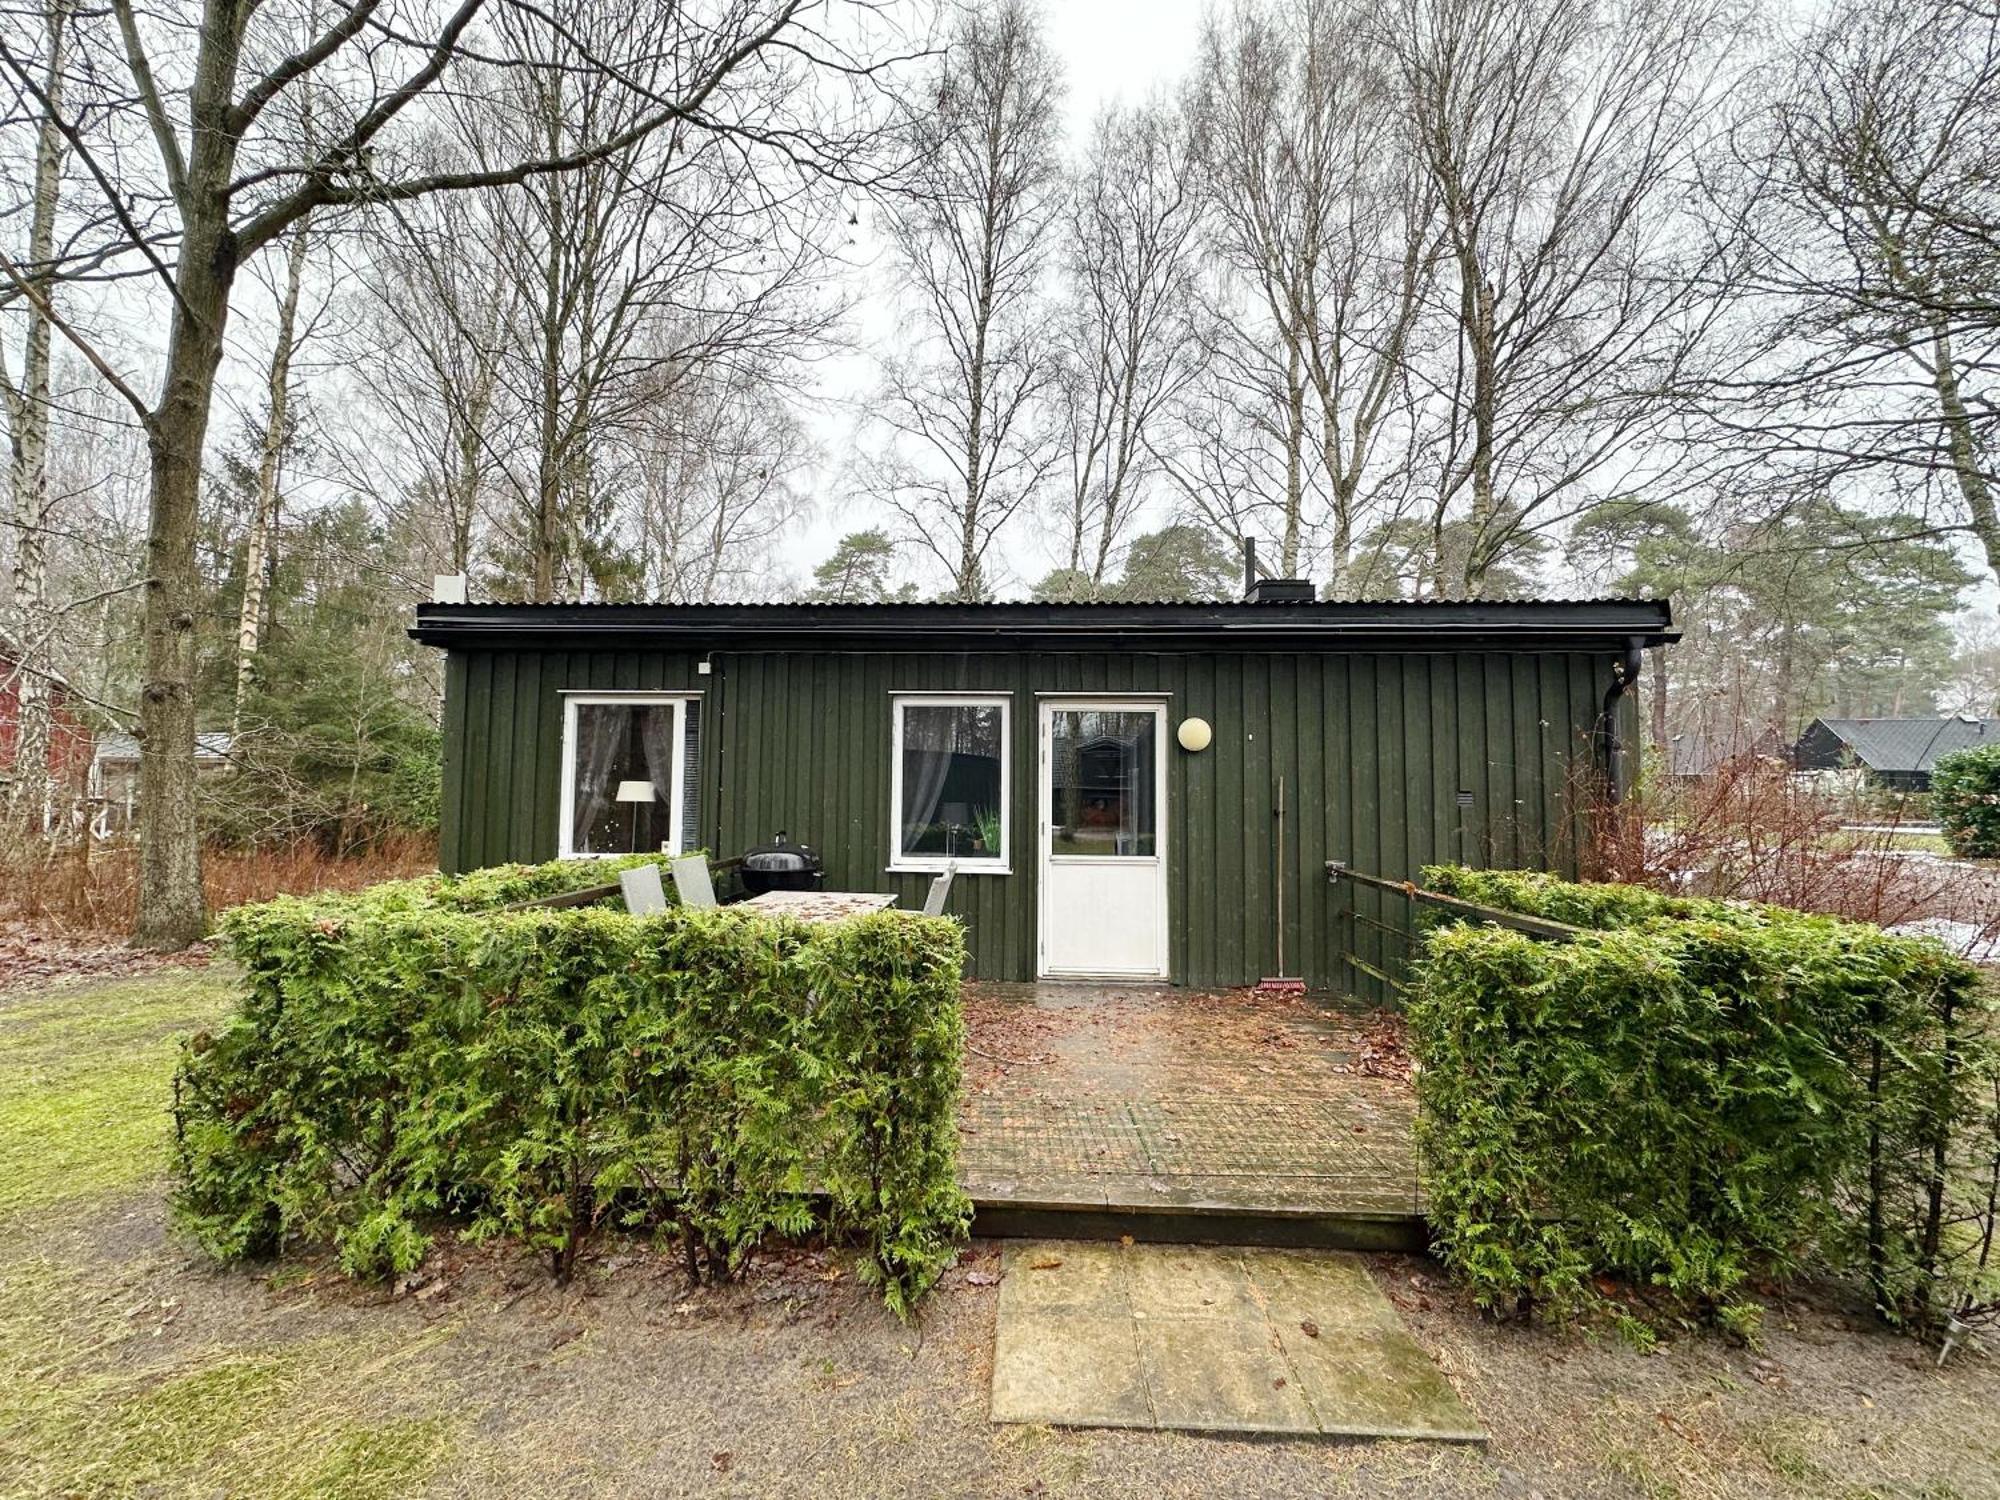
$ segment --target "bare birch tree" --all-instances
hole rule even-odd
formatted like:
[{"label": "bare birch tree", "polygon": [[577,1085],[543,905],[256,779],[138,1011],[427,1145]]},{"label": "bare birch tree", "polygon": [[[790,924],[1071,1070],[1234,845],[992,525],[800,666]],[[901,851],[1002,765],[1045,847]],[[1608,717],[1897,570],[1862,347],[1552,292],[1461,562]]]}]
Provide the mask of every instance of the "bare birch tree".
[{"label": "bare birch tree", "polygon": [[[835,35],[816,0],[718,0],[714,5],[626,10],[630,25],[602,30],[582,63],[603,93],[635,100],[601,136],[568,138],[553,152],[526,141],[516,156],[475,166],[434,166],[410,150],[409,126],[421,124],[443,85],[484,57],[527,78],[550,75],[549,51],[523,52],[509,36],[568,34],[565,20],[524,0],[356,0],[328,7],[316,0],[168,0],[143,12],[127,0],[117,0],[78,32],[63,90],[51,95],[43,63],[11,27],[0,34],[0,75],[23,102],[4,128],[33,131],[52,119],[95,200],[52,268],[59,276],[119,275],[122,298],[159,294],[166,339],[157,367],[127,358],[102,335],[101,320],[55,304],[42,268],[0,259],[0,276],[54,325],[128,403],[151,444],[152,466],[141,731],[144,738],[139,943],[176,949],[205,928],[194,783],[196,635],[201,581],[196,543],[204,448],[235,282],[244,263],[306,216],[450,191],[522,185],[613,157],[666,127],[821,170],[838,170],[859,143],[853,115],[833,101],[837,81],[866,87],[878,41],[864,8]],[[306,139],[284,101],[306,96],[318,128]]]},{"label": "bare birch tree", "polygon": [[[499,473],[514,495],[500,519],[522,563],[521,590],[533,600],[607,586],[627,563],[617,535],[639,519],[622,515],[614,478],[633,443],[652,443],[655,410],[674,401],[677,384],[727,383],[730,369],[782,377],[781,356],[801,359],[822,339],[839,306],[822,282],[837,206],[819,181],[754,165],[731,146],[677,123],[596,164],[492,197],[492,241],[502,267],[512,272],[514,322],[499,346],[498,377],[533,437]],[[514,113],[544,153],[623,128],[608,110],[644,108],[606,93],[572,65],[537,75]],[[467,130],[481,156],[519,154],[507,119],[480,109]],[[709,392],[690,389],[687,410],[704,408]],[[557,50],[590,50],[587,38],[560,42]]]},{"label": "bare birch tree", "polygon": [[[422,388],[416,407],[444,419],[408,434],[422,490],[449,513],[453,554],[468,558],[474,521],[486,535],[485,591],[534,599],[638,587],[643,520],[632,475],[658,434],[655,409],[676,405],[676,388],[751,367],[774,379],[814,351],[839,305],[825,274],[838,204],[815,176],[753,164],[728,144],[677,123],[591,164],[520,186],[417,206],[398,215],[376,269],[384,274],[376,298],[395,313],[372,367],[380,401],[397,408],[406,389]],[[559,156],[577,140],[616,135],[643,101],[595,86],[586,61],[606,45],[592,28],[620,28],[625,18],[607,11],[582,17],[552,39],[515,25],[517,55],[547,53],[543,70],[482,73],[486,86],[454,101],[452,128],[439,150],[481,166],[530,152]]]},{"label": "bare birch tree", "polygon": [[1443,554],[1447,530],[1462,520],[1463,588],[1481,594],[1490,572],[1531,535],[1558,526],[1644,461],[1645,447],[1676,414],[1672,394],[1696,381],[1723,303],[1714,297],[1713,248],[1681,209],[1700,154],[1719,132],[1716,114],[1737,32],[1733,10],[1720,0],[1389,0],[1380,18],[1384,42],[1396,56],[1407,129],[1430,182],[1444,249],[1438,308],[1449,333],[1441,357],[1419,367],[1433,419],[1423,466],[1435,489],[1429,519]]},{"label": "bare birch tree", "polygon": [[1773,67],[1765,94],[1776,101],[1740,134],[1734,219],[1746,248],[1761,337],[1748,345],[1721,421],[1752,457],[1811,487],[1838,484],[1895,495],[1924,529],[1969,534],[1993,577],[2000,580],[2000,472],[1996,472],[1996,365],[2000,365],[2000,11],[1955,0],[1854,0],[1834,7]]},{"label": "bare birch tree", "polygon": [[1058,389],[1066,473],[1064,520],[1068,566],[1101,587],[1157,467],[1147,441],[1199,365],[1195,321],[1200,214],[1185,120],[1162,101],[1136,108],[1109,107],[1096,120],[1063,217],[1062,262],[1066,282]]},{"label": "bare birch tree", "polygon": [[906,124],[913,167],[910,183],[889,204],[886,227],[911,306],[917,348],[890,361],[878,411],[890,439],[869,475],[873,489],[902,517],[910,541],[943,565],[955,598],[973,600],[991,596],[990,555],[996,535],[1035,497],[1058,459],[1044,408],[1057,367],[1040,315],[1062,198],[1058,138],[1062,80],[1030,0],[995,0],[960,14],[934,70],[910,100]]},{"label": "bare birch tree", "polygon": [[279,503],[282,466],[292,435],[293,364],[302,340],[298,319],[306,269],[310,217],[301,217],[289,232],[281,284],[278,292],[276,333],[267,374],[265,419],[258,446],[258,459],[245,549],[242,596],[238,615],[231,729],[238,732],[258,649],[263,618],[268,556]]},{"label": "bare birch tree", "polygon": [[639,517],[642,588],[648,598],[671,604],[773,599],[783,590],[774,555],[777,543],[807,512],[803,473],[814,455],[803,425],[785,402],[782,385],[757,371],[700,378],[678,377],[661,401],[651,406],[635,442],[636,482],[641,486]]},{"label": "bare birch tree", "polygon": [[356,429],[347,434],[346,478],[418,545],[413,581],[421,585],[433,574],[472,574],[486,556],[487,517],[496,501],[505,446],[497,435],[510,414],[501,399],[499,366],[507,333],[515,324],[515,277],[495,254],[480,193],[437,195],[400,208],[366,247],[360,306],[344,352],[366,399]]},{"label": "bare birch tree", "polygon": [[18,305],[23,325],[23,344],[18,378],[6,358],[0,358],[0,395],[8,422],[10,493],[9,517],[13,532],[12,601],[16,716],[12,779],[4,827],[22,841],[40,835],[54,802],[48,763],[53,729],[54,671],[50,648],[55,626],[50,607],[49,546],[53,492],[49,476],[54,329],[48,312],[54,297],[57,209],[68,145],[55,119],[63,96],[73,21],[72,0],[43,0],[37,49],[40,89],[56,104],[39,119],[34,134],[24,266],[37,295],[7,299]]},{"label": "bare birch tree", "polygon": [[[1367,5],[1346,0],[1289,0],[1276,6],[1240,5],[1205,28],[1192,101],[1212,218],[1214,255],[1227,270],[1216,376],[1240,393],[1263,392],[1263,409],[1253,418],[1276,442],[1283,478],[1277,539],[1280,571],[1300,576],[1309,532],[1322,534],[1331,591],[1344,592],[1356,539],[1370,524],[1401,509],[1396,495],[1409,476],[1414,432],[1409,367],[1436,256],[1432,190],[1398,126],[1392,55],[1378,42]],[[1323,518],[1306,512],[1323,503]]]}]

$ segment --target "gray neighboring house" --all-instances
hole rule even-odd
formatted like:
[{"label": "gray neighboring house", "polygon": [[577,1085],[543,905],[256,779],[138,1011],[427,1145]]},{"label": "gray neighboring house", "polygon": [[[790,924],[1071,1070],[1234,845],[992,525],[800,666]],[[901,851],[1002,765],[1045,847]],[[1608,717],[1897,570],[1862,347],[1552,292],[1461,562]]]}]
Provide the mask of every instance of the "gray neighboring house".
[{"label": "gray neighboring house", "polygon": [[[99,838],[130,831],[136,822],[141,746],[136,736],[123,733],[106,733],[98,737],[89,775],[89,796],[94,809],[92,832]],[[225,732],[197,733],[195,756],[198,774],[215,772],[227,767],[232,744],[231,736]]]},{"label": "gray neighboring house", "polygon": [[1781,766],[1789,761],[1791,748],[1773,728],[1733,724],[1720,728],[1692,729],[1673,735],[1667,745],[1665,774],[1675,781],[1695,781],[1713,777],[1726,770],[1761,759],[1776,760]]},{"label": "gray neighboring house", "polygon": [[1932,771],[1938,759],[1951,752],[2000,742],[2000,720],[1955,715],[1951,717],[1861,719],[1817,719],[1804,731],[1793,750],[1794,766],[1803,771],[1861,768],[1874,783],[1896,791],[1929,792]]}]

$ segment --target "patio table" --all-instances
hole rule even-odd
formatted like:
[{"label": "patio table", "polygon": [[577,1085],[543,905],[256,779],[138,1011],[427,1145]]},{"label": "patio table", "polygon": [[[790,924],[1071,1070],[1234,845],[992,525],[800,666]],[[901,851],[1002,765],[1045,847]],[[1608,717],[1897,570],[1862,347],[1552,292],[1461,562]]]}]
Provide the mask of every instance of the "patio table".
[{"label": "patio table", "polygon": [[808,922],[833,922],[891,907],[898,897],[892,893],[829,891],[779,891],[765,892],[740,903],[741,907],[790,916]]}]

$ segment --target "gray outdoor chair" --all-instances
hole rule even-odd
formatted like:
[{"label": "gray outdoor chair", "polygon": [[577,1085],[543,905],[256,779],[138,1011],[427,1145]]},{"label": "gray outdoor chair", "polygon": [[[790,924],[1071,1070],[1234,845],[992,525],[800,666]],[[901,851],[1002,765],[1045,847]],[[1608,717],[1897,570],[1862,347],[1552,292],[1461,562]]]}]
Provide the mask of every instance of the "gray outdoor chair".
[{"label": "gray outdoor chair", "polygon": [[[719,906],[706,857],[698,853],[674,858],[671,862],[671,871],[679,901],[683,907],[693,909],[713,909]],[[654,878],[657,882],[657,867],[646,867],[654,871]]]},{"label": "gray outdoor chair", "polygon": [[[667,907],[659,867],[655,864],[648,864],[621,871],[619,875],[620,887],[627,910],[634,915],[651,915],[665,911]],[[705,871],[702,881],[706,884]]]},{"label": "gray outdoor chair", "polygon": [[924,902],[923,915],[932,917],[943,915],[947,899],[956,871],[956,863],[947,863],[943,872],[934,879]]}]

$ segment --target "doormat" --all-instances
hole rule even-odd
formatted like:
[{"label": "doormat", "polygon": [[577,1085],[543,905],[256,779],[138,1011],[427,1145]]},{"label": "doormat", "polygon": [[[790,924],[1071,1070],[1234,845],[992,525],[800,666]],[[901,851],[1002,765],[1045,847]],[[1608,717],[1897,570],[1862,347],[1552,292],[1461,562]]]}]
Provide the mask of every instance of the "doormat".
[{"label": "doormat", "polygon": [[1004,1247],[991,1408],[994,1422],[1478,1442],[1487,1437],[1444,1376],[1410,1335],[1359,1259],[1334,1252],[1022,1240]]}]

